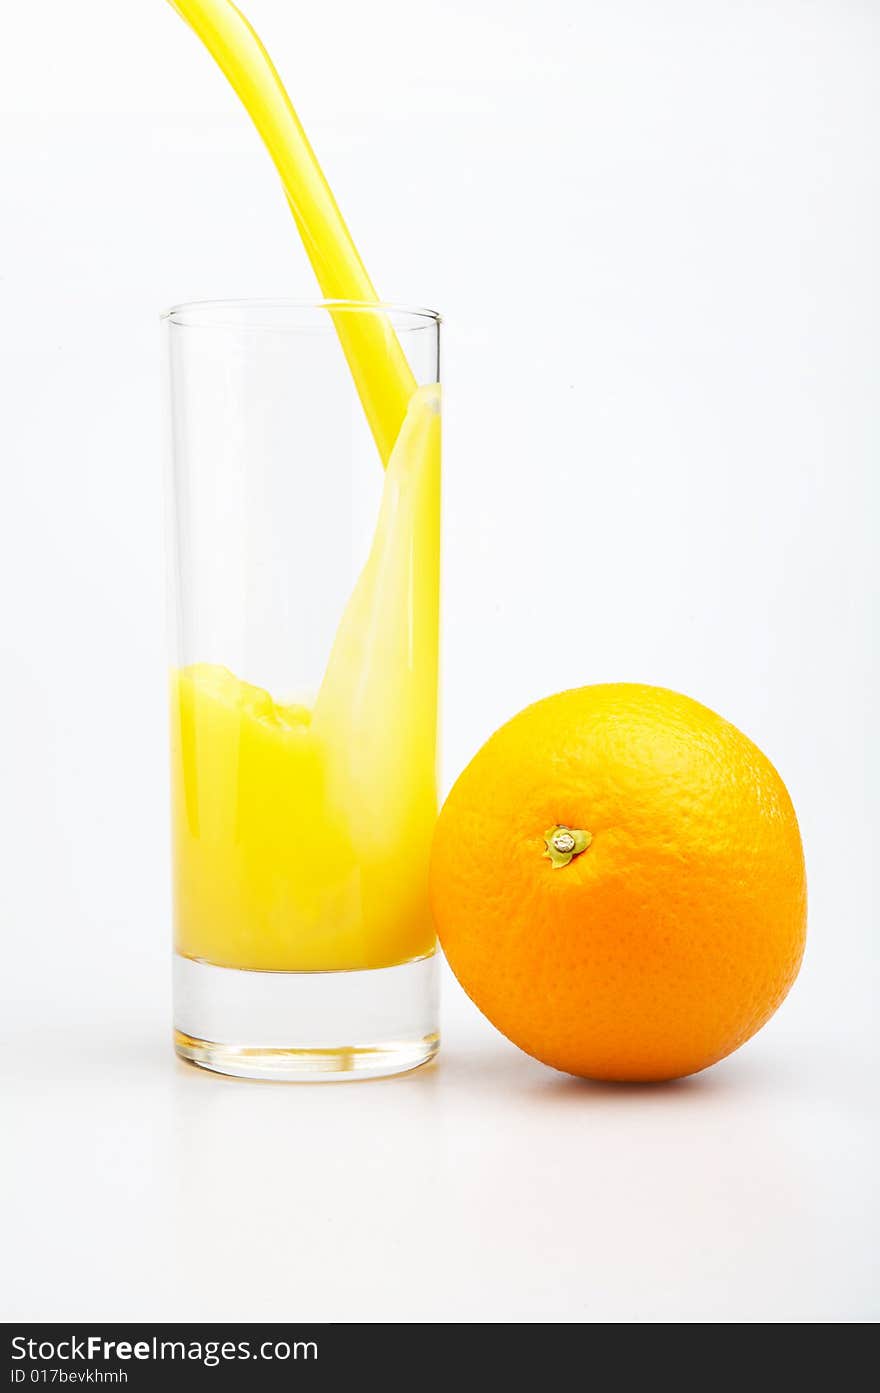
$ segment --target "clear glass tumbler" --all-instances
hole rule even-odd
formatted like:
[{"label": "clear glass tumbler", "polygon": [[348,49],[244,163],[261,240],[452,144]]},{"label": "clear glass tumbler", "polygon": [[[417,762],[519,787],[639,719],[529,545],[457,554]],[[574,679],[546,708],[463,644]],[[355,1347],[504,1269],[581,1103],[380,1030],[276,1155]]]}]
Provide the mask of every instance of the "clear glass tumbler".
[{"label": "clear glass tumbler", "polygon": [[436,808],[440,481],[439,317],[434,312],[343,302],[235,302],[178,305],[164,316],[170,398],[169,563],[172,663],[170,675],[174,908],[174,1023],[177,1054],[214,1071],[256,1078],[335,1080],[398,1073],[427,1061],[439,1047],[435,937],[427,900],[427,866]]}]

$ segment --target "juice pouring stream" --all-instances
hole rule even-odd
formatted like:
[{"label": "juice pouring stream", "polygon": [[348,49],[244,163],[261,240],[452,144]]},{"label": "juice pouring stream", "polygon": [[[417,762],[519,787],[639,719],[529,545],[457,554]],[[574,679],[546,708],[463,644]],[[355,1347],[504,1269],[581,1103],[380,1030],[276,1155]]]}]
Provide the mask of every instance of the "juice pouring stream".
[{"label": "juice pouring stream", "polygon": [[[174,675],[172,698],[172,772],[178,952],[237,968],[307,971],[391,966],[432,952],[435,937],[426,901],[427,861],[436,810],[436,722],[440,476],[440,387],[418,387],[387,315],[339,310],[333,321],[386,471],[380,508],[369,556],[341,619],[314,707],[285,705],[216,664],[195,663]],[[246,107],[278,168],[295,219],[323,293],[327,298],[377,302],[374,289],[276,71],[254,31],[229,0],[169,0],[208,47]]]},{"label": "juice pouring stream", "polygon": [[[324,298],[378,303],[377,295],[318,162],[273,63],[250,23],[229,0],[168,0],[209,50],[247,111],[279,173],[297,227]],[[337,315],[337,331],[382,460],[386,465],[416,384],[393,327],[384,315]]]}]

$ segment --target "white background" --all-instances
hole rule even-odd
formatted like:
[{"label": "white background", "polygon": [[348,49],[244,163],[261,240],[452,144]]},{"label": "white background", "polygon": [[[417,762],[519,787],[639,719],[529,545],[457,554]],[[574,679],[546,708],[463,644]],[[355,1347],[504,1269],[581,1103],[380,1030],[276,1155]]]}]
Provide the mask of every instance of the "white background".
[{"label": "white background", "polygon": [[496,725],[531,699],[592,680],[637,679],[684,689],[748,731],[781,769],[800,815],[811,882],[810,944],[801,977],[778,1017],[736,1057],[679,1086],[617,1089],[569,1081],[518,1054],[448,984],[441,1062],[410,1078],[331,1089],[249,1085],[204,1076],[170,1054],[159,308],[180,298],[315,294],[272,168],[218,71],[162,0],[50,0],[9,10],[0,55],[0,307],[2,842],[5,1318],[207,1318],[662,1321],[832,1321],[876,1318],[876,1044],[877,678],[875,640],[880,280],[880,9],[869,0],[460,0],[456,3],[248,0],[247,9],[282,72],[381,294],[444,311],[447,397],[445,760],[447,784]]}]

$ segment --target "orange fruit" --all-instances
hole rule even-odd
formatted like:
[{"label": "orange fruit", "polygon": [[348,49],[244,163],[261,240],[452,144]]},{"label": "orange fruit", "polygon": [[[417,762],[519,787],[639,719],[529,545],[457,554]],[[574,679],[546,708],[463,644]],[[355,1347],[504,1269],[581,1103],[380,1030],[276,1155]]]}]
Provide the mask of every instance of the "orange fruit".
[{"label": "orange fruit", "polygon": [[603,684],[567,691],[526,708],[491,737],[457,781],[439,817],[431,861],[431,900],[441,943],[460,984],[493,1024],[525,1051],[561,1071],[604,1080],[663,1080],[694,1073],[725,1057],[749,1039],[775,1012],[797,975],[806,936],[806,883],[801,839],[791,800],[773,765],[743,733],[698,702],[664,689],[634,684]]}]

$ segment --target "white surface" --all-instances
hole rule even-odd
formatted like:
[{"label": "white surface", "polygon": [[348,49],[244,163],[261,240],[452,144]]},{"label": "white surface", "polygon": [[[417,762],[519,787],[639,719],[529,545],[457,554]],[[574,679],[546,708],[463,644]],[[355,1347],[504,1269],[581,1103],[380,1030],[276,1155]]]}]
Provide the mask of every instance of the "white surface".
[{"label": "white surface", "polygon": [[876,1074],[843,1045],[794,1028],[792,1009],[736,1058],[697,1078],[668,1088],[592,1086],[546,1070],[507,1045],[454,996],[446,1010],[447,1043],[436,1063],[407,1077],[334,1086],[245,1083],[208,1076],[170,1057],[162,1002],[149,1014],[118,1011],[33,1031],[26,1055],[19,1025],[14,1065],[4,1051],[15,1129],[5,1148],[9,1268],[5,1318],[182,1320],[825,1321],[876,1318],[876,1216],[867,1210],[876,1182]]},{"label": "white surface", "polygon": [[[857,0],[739,4],[699,0],[449,4],[441,13],[387,0],[300,8],[259,0],[246,6],[283,72],[382,294],[437,306],[447,317],[446,781],[500,721],[531,699],[568,685],[620,677],[666,683],[712,704],[758,740],[786,777],[802,822],[811,884],[811,938],[802,976],[778,1018],[734,1060],[673,1089],[612,1090],[561,1080],[507,1047],[451,988],[441,1061],[420,1077],[327,1090],[227,1083],[176,1065],[168,1049],[168,922],[158,308],[201,296],[315,293],[270,167],[221,79],[166,5],[86,4],[82,28],[62,0],[16,8],[0,53],[0,367],[4,494],[0,509],[3,1012],[5,1317],[836,1320],[876,1318],[876,1154],[877,568],[880,10]],[[574,595],[574,612],[548,605],[548,587]]]}]

